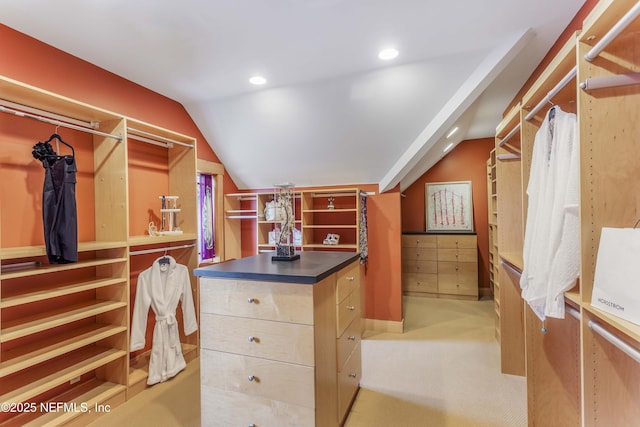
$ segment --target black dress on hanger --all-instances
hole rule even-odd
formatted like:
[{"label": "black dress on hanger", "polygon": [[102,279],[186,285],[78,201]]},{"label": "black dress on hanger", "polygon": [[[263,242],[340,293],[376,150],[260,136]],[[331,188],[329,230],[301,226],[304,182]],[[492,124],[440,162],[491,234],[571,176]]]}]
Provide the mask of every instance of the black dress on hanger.
[{"label": "black dress on hanger", "polygon": [[[75,160],[75,152],[72,146],[64,141],[59,135],[54,133],[47,141],[37,143],[33,148],[33,157],[41,161],[45,171],[42,205],[45,245],[48,258],[51,264],[60,264],[78,262],[77,211],[75,194],[76,174],[77,170]],[[59,156],[53,149],[49,142],[55,139],[72,149],[72,155]]]}]

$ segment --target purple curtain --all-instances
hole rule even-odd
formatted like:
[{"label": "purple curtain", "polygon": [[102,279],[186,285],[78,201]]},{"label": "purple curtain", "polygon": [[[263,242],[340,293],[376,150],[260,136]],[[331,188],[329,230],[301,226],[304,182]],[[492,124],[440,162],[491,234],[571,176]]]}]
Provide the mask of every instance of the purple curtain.
[{"label": "purple curtain", "polygon": [[213,184],[212,175],[200,174],[199,181],[200,209],[201,238],[200,257],[202,260],[215,258],[214,235],[214,220],[213,197]]}]

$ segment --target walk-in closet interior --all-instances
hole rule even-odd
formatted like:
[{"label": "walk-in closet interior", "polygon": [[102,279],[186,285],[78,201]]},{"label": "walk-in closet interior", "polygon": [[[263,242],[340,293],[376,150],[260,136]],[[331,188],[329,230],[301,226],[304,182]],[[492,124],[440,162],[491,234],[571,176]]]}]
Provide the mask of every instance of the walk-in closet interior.
[{"label": "walk-in closet interior", "polygon": [[[425,68],[414,59],[367,74],[366,83],[346,68],[338,73],[339,90],[329,84],[335,76],[266,89],[250,87],[212,98],[222,120],[195,106],[208,87],[188,101],[172,98],[184,80],[163,94],[0,21],[0,48],[9,58],[0,67],[0,426],[85,426],[93,422],[118,424],[160,403],[204,426],[250,425],[333,426],[389,425],[390,413],[399,427],[416,425],[416,417],[397,408],[409,408],[424,417],[423,426],[483,424],[444,399],[445,393],[480,396],[484,389],[467,389],[474,381],[436,365],[454,348],[462,354],[472,345],[496,357],[482,365],[512,399],[523,398],[500,426],[640,426],[640,325],[632,318],[640,306],[634,266],[622,266],[625,284],[606,280],[612,250],[635,254],[624,242],[603,245],[605,233],[620,232],[631,240],[640,234],[640,0],[571,0],[575,7],[549,44],[506,97],[486,134],[455,140],[470,112],[487,116],[487,104],[470,104],[494,94],[507,66],[536,35],[527,30],[497,46],[481,45],[468,74],[448,72],[456,87],[424,102],[443,105],[411,135],[403,153],[391,150],[401,140],[390,138],[384,148],[371,142],[407,116],[423,114],[406,108],[390,112],[408,93],[413,71],[444,79],[446,71]],[[412,381],[411,387],[376,383],[408,360],[432,364],[422,370],[440,375],[416,384],[422,372],[397,374],[393,382]],[[193,407],[176,409],[158,397],[157,390],[180,383]],[[291,122],[306,129],[285,150],[268,144]],[[315,122],[329,119],[338,143],[314,139]],[[354,110],[316,111],[333,96],[358,105]],[[185,54],[166,66],[187,69],[207,61]],[[288,167],[303,184],[267,181]],[[360,133],[348,121],[361,125],[372,111],[387,113]],[[252,121],[261,114],[279,122],[262,122],[265,139],[256,138]],[[628,300],[601,297],[607,286],[625,290]],[[408,78],[380,88],[371,83],[391,74]],[[341,2],[297,3],[318,12]],[[438,54],[438,61],[457,63],[463,56]],[[226,148],[247,143],[235,159]],[[374,97],[387,90],[395,97],[386,103]],[[399,349],[372,356],[371,352],[397,344]],[[427,311],[425,302],[451,308]],[[440,406],[457,420],[445,422]],[[136,68],[149,58],[141,51]],[[442,397],[428,395],[440,385]],[[359,137],[368,144],[351,147]],[[372,361],[385,358],[386,369]]]}]

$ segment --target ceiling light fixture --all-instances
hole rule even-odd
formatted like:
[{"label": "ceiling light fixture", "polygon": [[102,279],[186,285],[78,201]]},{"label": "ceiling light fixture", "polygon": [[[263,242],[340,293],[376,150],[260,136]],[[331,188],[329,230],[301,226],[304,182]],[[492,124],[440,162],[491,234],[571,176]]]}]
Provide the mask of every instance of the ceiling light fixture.
[{"label": "ceiling light fixture", "polygon": [[381,50],[378,55],[379,59],[384,60],[389,60],[393,59],[397,57],[399,53],[395,48],[388,48]]},{"label": "ceiling light fixture", "polygon": [[454,144],[452,143],[451,143],[445,147],[443,151],[443,152],[447,153],[446,152],[452,148]]},{"label": "ceiling light fixture", "polygon": [[254,85],[262,85],[266,83],[267,82],[266,78],[265,78],[261,76],[258,75],[251,77],[249,80],[250,83]]},{"label": "ceiling light fixture", "polygon": [[456,127],[452,129],[446,137],[446,139],[448,139],[458,131],[458,127]]}]

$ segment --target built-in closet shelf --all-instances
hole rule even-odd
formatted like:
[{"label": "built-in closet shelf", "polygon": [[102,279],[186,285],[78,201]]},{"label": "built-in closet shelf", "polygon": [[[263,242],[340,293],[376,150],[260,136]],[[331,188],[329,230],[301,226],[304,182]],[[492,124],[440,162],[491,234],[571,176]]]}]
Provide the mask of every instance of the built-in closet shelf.
[{"label": "built-in closet shelf", "polygon": [[127,306],[127,302],[115,301],[109,301],[91,300],[41,313],[34,315],[2,323],[2,329],[0,332],[0,343],[9,341],[60,326],[72,323],[79,320],[116,310]]},{"label": "built-in closet shelf", "polygon": [[[5,260],[26,258],[46,256],[46,250],[44,246],[24,246],[26,247],[4,248],[0,249],[0,259]],[[78,253],[86,252],[113,249],[126,247],[127,243],[125,242],[113,242],[94,241],[90,242],[78,242]]]},{"label": "built-in closet shelf", "polygon": [[11,419],[6,423],[0,424],[3,427],[49,427],[58,426],[69,422],[80,415],[84,404],[89,410],[95,410],[96,405],[102,404],[119,395],[123,395],[126,390],[126,386],[96,379],[92,379],[78,385],[66,392],[56,397],[52,402],[68,402],[71,407],[79,408],[77,412],[73,411],[66,411],[52,412],[44,414],[26,412],[18,416]]},{"label": "built-in closet shelf", "polygon": [[131,236],[128,241],[130,246],[141,246],[159,244],[174,243],[190,241],[197,240],[197,233],[186,233],[182,234],[176,235],[152,236],[145,235],[143,236]]},{"label": "built-in closet shelf", "polygon": [[523,259],[522,254],[518,253],[508,252],[500,252],[499,255],[501,259],[515,268],[522,272],[524,263]]},{"label": "built-in closet shelf", "polygon": [[3,353],[3,361],[0,365],[0,378],[30,367],[97,342],[104,339],[126,331],[127,327],[96,323],[88,325],[66,332],[54,337],[50,337],[34,343],[12,349]]},{"label": "built-in closet shelf", "polygon": [[[145,381],[145,384],[148,377],[148,368],[151,351],[146,351],[130,361],[129,368],[129,386]],[[181,343],[182,354],[186,361],[192,360],[197,357],[198,347],[199,346],[185,343]]]},{"label": "built-in closet shelf", "polygon": [[580,293],[581,292],[572,290],[573,291],[568,291],[564,293],[565,298],[573,303],[578,307],[581,305],[581,300]]},{"label": "built-in closet shelf", "polygon": [[333,225],[306,225],[305,228],[314,229],[355,229],[358,227],[355,225],[348,225],[337,224]]},{"label": "built-in closet shelf", "polygon": [[31,303],[48,299],[81,292],[89,290],[103,288],[109,286],[121,284],[126,284],[126,278],[99,278],[95,280],[79,282],[75,283],[61,284],[52,287],[44,285],[35,289],[30,289],[29,292],[19,293],[13,295],[3,290],[0,302],[0,308],[6,308],[23,304]]},{"label": "built-in closet shelf", "polygon": [[355,208],[339,209],[306,209],[301,212],[306,213],[330,213],[349,212],[355,212],[359,211]]},{"label": "built-in closet shelf", "polygon": [[358,245],[352,244],[354,245],[348,244],[329,245],[319,244],[304,244],[302,249],[309,249],[313,248],[316,249],[321,248],[326,250],[335,249],[345,249],[356,250],[358,249]]},{"label": "built-in closet shelf", "polygon": [[640,342],[640,326],[615,316],[602,311],[594,307],[589,303],[582,303],[583,309],[602,320],[602,321],[627,335],[635,340],[636,342]]},{"label": "built-in closet shelf", "polygon": [[128,261],[126,258],[98,258],[90,260],[67,264],[55,264],[37,265],[32,268],[21,269],[0,274],[0,279],[7,280],[16,278],[25,277],[58,272],[80,269],[90,267],[94,267],[120,263]]},{"label": "built-in closet shelf", "polygon": [[45,392],[118,359],[126,356],[126,351],[96,346],[90,346],[69,354],[64,357],[50,362],[38,369],[37,374],[28,372],[23,375],[12,376],[3,380],[3,388],[10,391],[0,397],[0,402],[24,402]]}]

